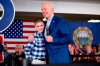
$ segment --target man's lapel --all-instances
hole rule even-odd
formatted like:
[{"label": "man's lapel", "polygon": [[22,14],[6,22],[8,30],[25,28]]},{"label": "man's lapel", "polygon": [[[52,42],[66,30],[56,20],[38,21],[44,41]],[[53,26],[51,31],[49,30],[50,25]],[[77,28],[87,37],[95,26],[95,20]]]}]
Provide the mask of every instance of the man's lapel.
[{"label": "man's lapel", "polygon": [[54,29],[55,19],[55,15],[52,20],[49,28],[51,29],[49,30]]}]

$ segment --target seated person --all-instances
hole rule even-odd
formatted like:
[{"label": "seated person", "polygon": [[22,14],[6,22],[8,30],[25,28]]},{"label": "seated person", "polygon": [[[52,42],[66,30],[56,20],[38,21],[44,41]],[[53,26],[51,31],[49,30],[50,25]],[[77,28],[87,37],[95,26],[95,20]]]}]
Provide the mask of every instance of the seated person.
[{"label": "seated person", "polygon": [[68,46],[69,51],[71,55],[74,55],[74,46],[73,45],[69,43]]},{"label": "seated person", "polygon": [[4,62],[3,61],[3,57],[2,55],[3,47],[1,41],[0,43],[0,63]]},{"label": "seated person", "polygon": [[[10,58],[10,54],[7,50],[7,45],[5,43],[4,45],[0,44],[1,45],[3,46],[0,46],[0,57],[1,55],[0,59],[3,61],[0,61],[2,64],[1,66],[12,66],[10,65],[11,61]],[[2,53],[1,51],[2,48]]]},{"label": "seated person", "polygon": [[[97,51],[96,55],[100,55],[100,43],[98,47],[98,53]],[[100,56],[97,56],[96,59],[99,64],[100,62]]]},{"label": "seated person", "polygon": [[91,63],[93,59],[94,58],[89,55],[93,55],[92,48],[90,45],[86,45],[85,48],[84,56],[85,55],[87,56],[82,58],[85,64],[86,63]]},{"label": "seated person", "polygon": [[23,46],[18,44],[19,45],[16,45],[15,49],[15,53],[13,53],[13,56],[14,66],[22,66],[22,62],[25,57],[24,51],[23,53],[24,47]]},{"label": "seated person", "polygon": [[5,65],[9,65],[10,66],[10,58],[9,54],[11,54],[7,51],[8,49],[6,44],[4,44],[3,47],[3,53],[2,51],[4,58],[4,63]]}]

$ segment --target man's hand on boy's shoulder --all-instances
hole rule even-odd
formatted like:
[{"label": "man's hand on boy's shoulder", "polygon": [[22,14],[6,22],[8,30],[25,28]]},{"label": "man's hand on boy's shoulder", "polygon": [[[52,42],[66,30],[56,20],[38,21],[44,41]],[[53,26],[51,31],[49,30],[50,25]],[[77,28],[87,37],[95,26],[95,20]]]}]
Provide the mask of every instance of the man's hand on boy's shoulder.
[{"label": "man's hand on boy's shoulder", "polygon": [[33,42],[34,40],[34,39],[33,35],[29,35],[28,38],[28,42]]}]

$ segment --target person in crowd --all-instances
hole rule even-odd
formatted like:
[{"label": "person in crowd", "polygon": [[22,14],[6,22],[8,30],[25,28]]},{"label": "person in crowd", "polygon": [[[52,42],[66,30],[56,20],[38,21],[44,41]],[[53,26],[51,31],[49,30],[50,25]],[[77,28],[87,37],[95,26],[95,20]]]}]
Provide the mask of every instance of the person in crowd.
[{"label": "person in crowd", "polygon": [[80,49],[79,45],[75,45],[74,52],[74,54],[76,57],[73,58],[73,63],[81,63],[82,58],[80,57],[78,57],[78,55],[83,55],[83,51]]},{"label": "person in crowd", "polygon": [[[0,59],[2,59],[2,66],[11,66],[10,62],[11,63],[10,57],[11,59],[10,54],[7,50],[8,50],[7,47],[7,45],[5,44],[2,45],[1,43],[2,47],[1,57],[2,56]],[[0,47],[0,49],[1,49],[1,48]]]},{"label": "person in crowd", "polygon": [[98,49],[98,53],[97,51],[96,55],[99,55],[99,56],[96,57],[97,63],[100,63],[100,44],[99,43]]},{"label": "person in crowd", "polygon": [[3,46],[4,58],[6,58],[9,54],[8,50],[7,52],[8,48],[6,44],[5,43]]},{"label": "person in crowd", "polygon": [[83,58],[83,61],[86,63],[91,63],[93,58],[94,57],[89,56],[92,55],[93,55],[92,48],[90,45],[86,45],[85,48],[85,50],[84,55],[88,55],[87,56]]},{"label": "person in crowd", "polygon": [[97,51],[97,50],[96,46],[93,46],[92,49],[93,55],[96,55]]},{"label": "person in crowd", "polygon": [[4,59],[4,64],[8,66],[10,66],[10,53],[6,50],[8,50],[8,48],[6,44],[4,44],[3,47],[3,53],[2,51]]},{"label": "person in crowd", "polygon": [[4,65],[3,64],[3,54],[2,56],[3,46],[1,42],[0,43],[0,66]]},{"label": "person in crowd", "polygon": [[68,47],[71,57],[72,61],[73,64],[74,55],[74,52],[75,46],[74,46],[70,43],[69,42]]},{"label": "person in crowd", "polygon": [[69,51],[71,55],[74,55],[74,49],[75,49],[73,45],[69,43],[68,46]]},{"label": "person in crowd", "polygon": [[3,50],[3,46],[1,42],[0,43],[0,54]]},{"label": "person in crowd", "polygon": [[[28,44],[26,45],[25,50],[25,55],[26,59],[30,60],[32,64],[46,64],[46,57],[45,59],[46,55],[46,52],[45,41],[43,33],[44,27],[45,25],[42,19],[38,18],[39,19],[36,19],[35,23],[35,27],[37,31],[34,33],[35,34],[30,36],[30,40]],[[31,42],[31,40],[32,40],[32,41]],[[34,41],[33,42],[33,40],[34,40]]]},{"label": "person in crowd", "polygon": [[17,44],[15,48],[15,53],[13,53],[12,58],[13,56],[12,60],[13,59],[14,66],[22,66],[23,58],[24,60],[25,56],[23,49],[24,51],[24,46],[19,44]]},{"label": "person in crowd", "polygon": [[44,31],[44,35],[46,40],[47,54],[48,52],[49,62],[51,64],[70,64],[71,63],[71,59],[70,54],[68,48],[68,43],[70,43],[74,44],[74,43],[71,37],[68,25],[65,19],[62,18],[57,16],[54,14],[54,10],[53,5],[49,2],[43,2],[41,6],[41,9],[43,17],[46,18],[46,25]]},{"label": "person in crowd", "polygon": [[[92,55],[97,55],[97,48],[98,47],[94,46],[92,48]],[[92,62],[94,63],[98,63],[97,62],[96,56],[93,56]]]}]

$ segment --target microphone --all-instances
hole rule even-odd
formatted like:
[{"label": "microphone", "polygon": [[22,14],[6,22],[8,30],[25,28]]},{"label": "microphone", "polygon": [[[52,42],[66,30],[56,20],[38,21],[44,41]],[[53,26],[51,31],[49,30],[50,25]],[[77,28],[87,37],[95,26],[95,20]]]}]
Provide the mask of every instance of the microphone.
[{"label": "microphone", "polygon": [[49,32],[49,26],[47,24],[46,29],[46,34],[47,36],[50,35]]}]

